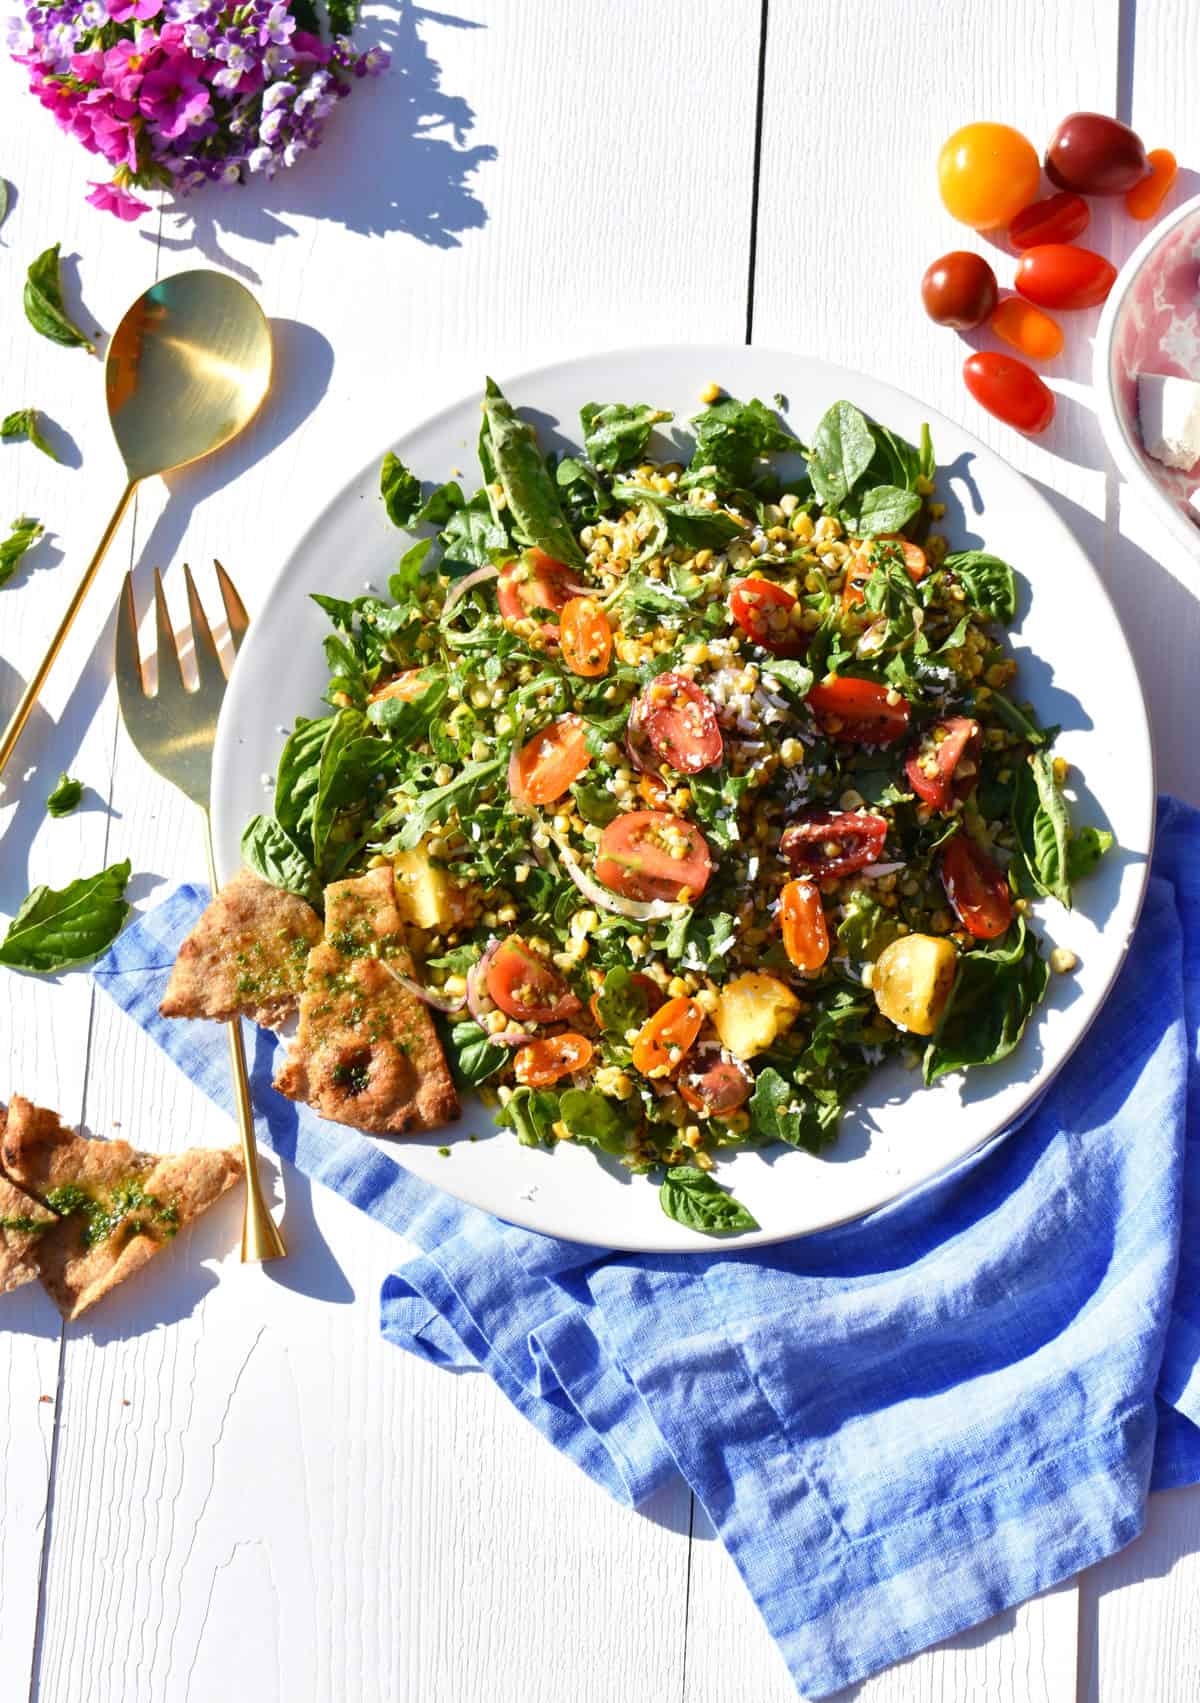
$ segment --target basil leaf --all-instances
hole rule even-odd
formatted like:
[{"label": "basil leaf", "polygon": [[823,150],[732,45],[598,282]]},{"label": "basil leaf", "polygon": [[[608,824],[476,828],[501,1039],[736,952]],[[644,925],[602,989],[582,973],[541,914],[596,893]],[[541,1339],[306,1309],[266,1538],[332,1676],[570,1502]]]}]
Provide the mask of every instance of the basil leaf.
[{"label": "basil leaf", "polygon": [[421,506],[421,485],[419,479],[391,451],[385,455],[380,472],[380,490],[389,518],[396,527],[406,530],[413,524]]},{"label": "basil leaf", "polygon": [[82,346],[91,354],[95,354],[95,345],[68,316],[63,299],[60,268],[60,244],[56,243],[41,254],[29,267],[24,292],[24,310],[31,327],[41,335],[63,346]]},{"label": "basil leaf", "polygon": [[875,453],[875,442],[869,423],[861,411],[848,402],[840,401],[830,407],[816,428],[809,457],[809,470],[815,492],[826,509],[840,510],[858,480],[867,470]]},{"label": "basil leaf", "polygon": [[520,1144],[529,1147],[552,1144],[552,1131],[554,1123],[559,1121],[559,1095],[549,1090],[535,1090],[526,1086],[519,1086],[514,1091],[508,1103],[496,1119],[497,1125],[515,1129]]},{"label": "basil leaf", "polygon": [[312,819],[320,783],[321,753],[334,721],[333,716],[316,719],[298,718],[293,732],[283,748],[277,770],[274,806],[275,818],[288,835],[307,856],[313,853]]},{"label": "basil leaf", "polygon": [[541,549],[555,560],[582,568],[586,561],[560,505],[557,489],[538,448],[533,428],[519,418],[492,379],[488,378],[484,402],[484,418],[487,435],[487,449],[506,500],[506,508],[518,542]]},{"label": "basil leaf", "polygon": [[433,546],[433,540],[427,537],[420,540],[409,548],[401,558],[395,572],[389,579],[389,595],[395,605],[411,606],[420,594],[423,565]]},{"label": "basil leaf", "polygon": [[38,521],[30,517],[21,517],[13,522],[10,536],[5,540],[0,540],[0,587],[4,586],[13,575],[21,559],[28,550],[44,533],[44,529]]},{"label": "basil leaf", "polygon": [[578,782],[571,789],[579,813],[585,822],[600,827],[607,826],[619,812],[619,804],[615,797],[602,785]]},{"label": "basil leaf", "polygon": [[[388,856],[397,851],[413,849],[436,822],[442,820],[452,807],[457,807],[461,815],[469,811],[473,803],[485,786],[496,777],[502,765],[502,760],[498,758],[466,764],[457,776],[445,785],[426,792],[413,802],[398,833],[380,849]],[[385,821],[393,820],[390,812]]]},{"label": "basil leaf", "polygon": [[570,1088],[560,1096],[560,1117],[573,1139],[616,1156],[626,1153],[632,1123],[617,1103],[596,1091]]},{"label": "basil leaf", "polygon": [[593,523],[612,508],[610,495],[595,473],[576,457],[564,457],[556,466],[554,474],[560,497],[577,527]]},{"label": "basil leaf", "polygon": [[814,677],[812,669],[799,661],[792,659],[771,657],[770,661],[762,664],[762,672],[767,681],[776,681],[787,694],[798,700],[806,698],[812,686]]},{"label": "basil leaf", "polygon": [[847,957],[854,963],[874,962],[887,945],[904,933],[904,926],[896,914],[887,910],[861,889],[855,889],[842,904],[842,918],[837,927],[837,937]]},{"label": "basil leaf", "polygon": [[964,591],[969,605],[991,619],[1007,624],[1016,617],[1016,583],[1012,568],[1001,559],[986,552],[972,550],[948,555],[943,564],[945,571],[952,573]]},{"label": "basil leaf", "polygon": [[414,518],[413,525],[428,524],[444,526],[453,514],[465,506],[465,499],[461,488],[456,481],[448,481],[436,487],[420,506]]},{"label": "basil leaf", "polygon": [[692,1166],[677,1166],[668,1169],[659,1193],[660,1203],[666,1216],[691,1229],[710,1234],[723,1234],[756,1229],[759,1225],[745,1207],[716,1183],[710,1174]]},{"label": "basil leaf", "polygon": [[1085,826],[1072,836],[1068,846],[1067,872],[1069,881],[1072,885],[1090,873],[1114,844],[1114,836],[1110,831],[1097,829],[1091,826]]},{"label": "basil leaf", "polygon": [[10,413],[0,424],[0,439],[7,441],[25,440],[55,462],[59,462],[59,458],[40,430],[37,410],[29,408]]},{"label": "basil leaf", "polygon": [[864,537],[886,532],[899,532],[920,511],[922,499],[917,493],[884,483],[866,490],[857,505],[856,512],[842,511],[843,518],[851,530]]},{"label": "basil leaf", "polygon": [[331,854],[331,835],[343,813],[360,811],[365,807],[378,772],[391,764],[392,747],[389,741],[365,731],[370,725],[359,711],[350,709],[339,712],[322,746],[317,791],[312,813],[313,860],[318,872],[324,876],[334,872],[350,848],[347,843]]},{"label": "basil leaf", "polygon": [[9,209],[9,186],[6,180],[0,175],[0,226],[3,225]]},{"label": "basil leaf", "polygon": [[706,548],[719,549],[746,530],[738,520],[720,510],[709,510],[695,504],[667,500],[637,483],[614,483],[613,494],[616,499],[631,504],[640,504],[660,526],[660,536],[653,541],[648,553],[656,553],[669,543],[695,550]]},{"label": "basil leaf", "polygon": [[1071,906],[1068,844],[1070,837],[1069,811],[1054,776],[1052,759],[1047,749],[1032,752],[1027,762],[1019,765],[1014,788],[1011,818],[1024,870],[1037,891],[1057,898],[1066,908]]},{"label": "basil leaf", "polygon": [[798,450],[801,446],[783,426],[777,415],[760,400],[752,399],[748,404],[730,396],[714,404],[690,421],[695,433],[695,447],[687,470],[678,483],[682,489],[716,484],[724,488],[749,486],[757,459],[777,451]]},{"label": "basil leaf", "polygon": [[80,781],[72,779],[63,771],[46,802],[47,812],[54,818],[61,818],[71,813],[79,805],[83,791],[83,785]]},{"label": "basil leaf", "polygon": [[918,458],[918,476],[932,481],[936,474],[936,462],[929,425],[923,422],[920,436]]},{"label": "basil leaf", "polygon": [[580,416],[584,431],[584,449],[594,468],[611,472],[636,460],[644,450],[653,426],[673,419],[671,412],[651,408],[645,404],[629,406],[618,403],[603,405],[588,402],[581,410]]},{"label": "basil leaf", "polygon": [[13,919],[0,946],[0,963],[36,973],[51,973],[94,959],[117,937],[130,911],[123,895],[132,870],[128,859],[89,877],[78,879],[60,891],[41,885],[32,890]]},{"label": "basil leaf", "polygon": [[509,546],[508,532],[493,516],[486,492],[480,491],[466,504],[451,515],[445,530],[438,536],[443,553],[440,569],[455,578],[478,567],[491,565],[493,553],[505,551]]},{"label": "basil leaf", "polygon": [[241,853],[244,863],[270,885],[298,895],[315,906],[321,905],[321,887],[311,860],[291,836],[273,816],[255,815],[246,826],[241,841]]},{"label": "basil leaf", "polygon": [[753,1132],[766,1140],[778,1140],[815,1154],[831,1144],[836,1138],[841,1112],[841,1099],[833,1089],[800,1087],[790,1082],[774,1067],[769,1066],[760,1071],[748,1107]]},{"label": "basil leaf", "polygon": [[1004,1059],[1017,1047],[1031,1014],[1045,995],[1050,971],[1022,917],[1018,917],[1008,933],[991,948],[970,950],[961,957],[947,1006],[923,1058],[923,1078],[928,1086],[948,1072]]},{"label": "basil leaf", "polygon": [[394,743],[410,747],[426,735],[432,719],[448,694],[448,681],[442,677],[429,682],[419,696],[409,701],[396,697],[378,699],[368,705],[366,715],[371,724],[378,727],[389,735]]},{"label": "basil leaf", "polygon": [[510,1048],[496,1044],[474,1020],[470,1019],[453,1024],[450,1029],[450,1060],[453,1072],[460,1082],[468,1086],[476,1086],[497,1072],[510,1058]]}]

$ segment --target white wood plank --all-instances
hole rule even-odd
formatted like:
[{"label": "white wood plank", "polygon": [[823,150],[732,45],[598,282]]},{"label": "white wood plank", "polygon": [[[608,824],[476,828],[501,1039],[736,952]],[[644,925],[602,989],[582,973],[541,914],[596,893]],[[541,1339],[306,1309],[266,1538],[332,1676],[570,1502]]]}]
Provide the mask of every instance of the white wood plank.
[{"label": "white wood plank", "polygon": [[[398,1245],[346,1206],[288,1174],[288,1264],[253,1273],[235,1264],[236,1203],[172,1253],[159,1290],[148,1279],[68,1342],[59,1466],[47,1564],[39,1697],[73,1703],[86,1679],[97,1702],[236,1694],[301,1699],[481,1698],[516,1682],[532,1702],[562,1695],[563,1675],[585,1703],[681,1691],[688,1495],[677,1486],[659,1502],[659,1524],[617,1509],[538,1438],[485,1381],[435,1374],[378,1340],[375,1296]],[[277,323],[281,385],[254,433],[222,459],[145,493],[138,516],[139,595],[150,563],[162,561],[177,592],[179,561],[223,557],[254,612],[285,543],[344,478],[409,422],[482,378],[583,348],[662,336],[739,336],[744,309],[754,102],[757,6],[673,3],[635,15],[615,1],[569,14],[545,1],[493,16],[481,3],[455,9],[480,28],[421,22],[430,58],[405,36],[409,70],[353,96],[317,160],[270,190],[212,200],[222,226],[198,229],[201,250],[247,275]],[[166,1145],[228,1138],[228,1129],[103,1001],[96,1009],[87,1121]],[[147,776],[104,705],[102,714],[117,754],[111,794],[141,873],[141,897],[201,867],[190,813]],[[414,141],[417,114],[449,110],[462,93],[478,113],[466,146],[495,146],[498,163],[479,165],[474,207],[444,129]],[[442,247],[409,234],[431,206],[459,236]],[[648,132],[634,116],[691,110],[705,123]],[[188,246],[163,258],[167,270],[198,260]],[[719,246],[728,271],[705,265]]]},{"label": "white wood plank", "polygon": [[1188,1703],[1200,1690],[1200,1490],[1193,1488],[1155,1495],[1149,1501],[1145,1531],[1136,1542],[1082,1576],[1080,1596],[1080,1703],[1107,1703],[1111,1699],[1153,1698],[1158,1703]]}]

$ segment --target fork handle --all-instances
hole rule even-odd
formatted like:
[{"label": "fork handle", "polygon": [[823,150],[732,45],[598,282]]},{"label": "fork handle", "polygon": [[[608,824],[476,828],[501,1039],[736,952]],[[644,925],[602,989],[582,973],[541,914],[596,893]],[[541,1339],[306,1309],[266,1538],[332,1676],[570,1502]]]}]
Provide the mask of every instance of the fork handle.
[{"label": "fork handle", "polygon": [[79,582],[58,629],[6,727],[0,742],[0,775],[2,775],[76,616],[91,586],[136,489],[137,480],[130,480],[125,489],[92,559]]},{"label": "fork handle", "polygon": [[[229,1052],[246,1183],[241,1251],[242,1262],[260,1262],[285,1257],[287,1250],[282,1237],[268,1209],[261,1190],[251,1097],[240,1020],[234,1019],[227,1024]],[[212,894],[216,896],[218,889],[209,812],[203,808],[206,853]]]}]

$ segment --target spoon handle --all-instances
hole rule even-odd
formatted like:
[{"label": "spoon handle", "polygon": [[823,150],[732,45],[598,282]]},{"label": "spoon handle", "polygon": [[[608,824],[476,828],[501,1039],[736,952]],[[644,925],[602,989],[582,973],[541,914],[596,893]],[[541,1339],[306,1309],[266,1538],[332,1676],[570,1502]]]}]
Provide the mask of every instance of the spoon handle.
[{"label": "spoon handle", "polygon": [[82,576],[67,608],[62,621],[38,668],[31,678],[0,740],[0,776],[4,771],[80,607],[88,592],[135,491],[137,480],[131,480],[125,489],[92,559]]}]

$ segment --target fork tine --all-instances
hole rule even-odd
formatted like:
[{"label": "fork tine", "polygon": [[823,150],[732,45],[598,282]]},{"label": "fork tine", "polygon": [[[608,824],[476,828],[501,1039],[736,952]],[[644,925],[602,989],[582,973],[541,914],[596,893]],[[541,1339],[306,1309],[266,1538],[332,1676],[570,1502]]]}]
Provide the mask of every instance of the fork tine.
[{"label": "fork tine", "polygon": [[218,651],[189,566],[185,564],[184,569],[198,680],[201,686],[210,683],[223,681],[224,673]]},{"label": "fork tine", "polygon": [[238,650],[248,628],[249,617],[240,597],[231,579],[219,560],[214,559],[214,564],[225,610],[234,651]]},{"label": "fork tine", "polygon": [[136,610],[133,591],[132,571],[127,571],[118,604],[117,619],[115,667],[119,693],[122,697],[127,692],[135,690],[145,696],[145,681],[140,659]]},{"label": "fork tine", "polygon": [[158,660],[157,697],[176,696],[185,690],[182,668],[173,626],[167,605],[160,570],[156,568],[154,574],[156,629]]}]

